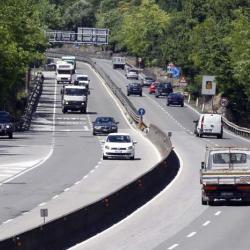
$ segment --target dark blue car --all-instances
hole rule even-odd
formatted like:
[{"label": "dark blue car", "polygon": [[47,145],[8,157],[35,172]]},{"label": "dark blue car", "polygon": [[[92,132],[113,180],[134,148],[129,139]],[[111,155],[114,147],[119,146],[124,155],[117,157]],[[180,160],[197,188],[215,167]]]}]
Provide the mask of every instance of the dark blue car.
[{"label": "dark blue car", "polygon": [[184,96],[180,93],[170,93],[167,97],[167,106],[172,105],[180,105],[182,108],[184,105]]},{"label": "dark blue car", "polygon": [[129,85],[127,87],[127,96],[132,95],[130,94],[134,95],[137,95],[142,96],[142,87],[140,83],[129,83]]},{"label": "dark blue car", "polygon": [[157,98],[161,96],[167,96],[171,93],[173,92],[172,84],[170,83],[159,83],[157,86],[155,93],[155,97]]}]

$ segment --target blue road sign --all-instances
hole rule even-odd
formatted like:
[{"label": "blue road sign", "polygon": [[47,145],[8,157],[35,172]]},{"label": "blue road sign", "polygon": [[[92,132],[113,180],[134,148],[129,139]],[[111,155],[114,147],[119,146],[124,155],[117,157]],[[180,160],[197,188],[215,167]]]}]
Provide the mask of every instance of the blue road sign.
[{"label": "blue road sign", "polygon": [[145,115],[145,109],[143,108],[139,108],[138,111],[139,115],[141,116]]}]

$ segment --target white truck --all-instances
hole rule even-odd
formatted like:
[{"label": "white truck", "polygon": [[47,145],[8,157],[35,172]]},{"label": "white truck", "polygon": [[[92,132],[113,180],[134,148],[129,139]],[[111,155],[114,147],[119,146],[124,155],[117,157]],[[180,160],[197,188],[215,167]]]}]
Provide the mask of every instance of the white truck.
[{"label": "white truck", "polygon": [[65,85],[64,85],[61,92],[62,96],[62,112],[65,113],[69,111],[67,110],[75,111],[79,111],[82,113],[86,113],[87,109],[88,96],[90,93],[90,92],[85,86]]},{"label": "white truck", "polygon": [[206,147],[205,162],[201,163],[200,175],[200,179],[202,195],[202,205],[212,205],[215,200],[223,200],[228,201],[233,200],[250,201],[250,148],[232,147]]},{"label": "white truck", "polygon": [[59,83],[64,83],[68,84],[71,83],[71,78],[73,73],[74,74],[75,72],[74,65],[68,63],[64,61],[57,61],[56,66],[56,81],[59,85]]},{"label": "white truck", "polygon": [[113,69],[120,68],[124,70],[125,69],[126,61],[125,57],[120,57],[116,56],[118,57],[112,57],[112,59]]}]

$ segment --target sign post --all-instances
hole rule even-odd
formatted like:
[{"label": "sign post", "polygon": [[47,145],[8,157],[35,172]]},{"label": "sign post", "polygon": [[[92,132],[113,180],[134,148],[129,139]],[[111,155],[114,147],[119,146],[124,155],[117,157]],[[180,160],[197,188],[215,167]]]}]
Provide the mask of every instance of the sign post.
[{"label": "sign post", "polygon": [[48,217],[48,209],[40,209],[40,216],[43,217],[44,220],[43,221],[45,225],[45,218]]},{"label": "sign post", "polygon": [[140,122],[139,126],[141,127],[143,124],[143,117],[145,114],[146,113],[144,108],[140,108],[138,109],[138,113],[140,116]]}]

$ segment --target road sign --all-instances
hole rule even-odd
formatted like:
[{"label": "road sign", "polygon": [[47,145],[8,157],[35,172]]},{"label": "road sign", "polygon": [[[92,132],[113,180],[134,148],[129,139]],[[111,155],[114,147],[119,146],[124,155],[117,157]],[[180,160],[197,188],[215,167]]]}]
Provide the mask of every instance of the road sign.
[{"label": "road sign", "polygon": [[143,108],[139,108],[138,111],[139,115],[141,116],[145,115],[145,109]]},{"label": "road sign", "polygon": [[216,93],[216,87],[215,76],[212,76],[204,75],[202,79],[202,95],[215,95]]},{"label": "road sign", "polygon": [[228,98],[224,97],[222,97],[220,102],[222,107],[227,107],[228,103],[229,103]]},{"label": "road sign", "polygon": [[59,30],[46,32],[46,34],[49,40],[49,42],[54,43],[67,43],[80,44],[101,45],[107,45],[108,43],[109,31],[108,29],[90,28],[79,27],[77,33],[73,31],[57,31]]}]

